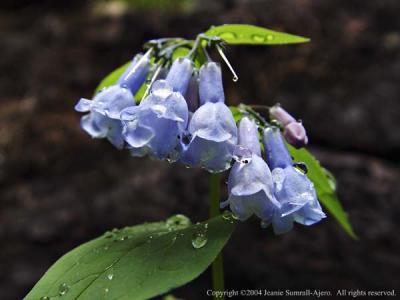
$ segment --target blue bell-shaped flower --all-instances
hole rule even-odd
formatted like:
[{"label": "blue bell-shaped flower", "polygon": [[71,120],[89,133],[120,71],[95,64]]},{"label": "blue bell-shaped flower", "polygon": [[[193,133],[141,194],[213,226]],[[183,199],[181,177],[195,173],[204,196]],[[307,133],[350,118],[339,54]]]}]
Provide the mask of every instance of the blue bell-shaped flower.
[{"label": "blue bell-shaped flower", "polygon": [[185,164],[192,167],[197,166],[202,167],[212,172],[221,172],[229,168],[231,163],[234,149],[237,142],[237,131],[236,124],[230,110],[224,103],[224,95],[222,85],[222,78],[220,66],[214,62],[209,62],[201,67],[200,72],[199,88],[200,102],[201,106],[195,111],[191,118],[189,125],[188,130],[182,140],[182,148],[181,161]]},{"label": "blue bell-shaped flower", "polygon": [[239,124],[239,146],[235,152],[236,160],[237,160],[230,171],[228,182],[229,199],[221,204],[222,207],[229,205],[233,213],[241,220],[245,220],[253,214],[255,214],[265,222],[271,222],[275,212],[280,209],[280,204],[275,198],[274,193],[274,189],[271,172],[267,164],[261,157],[261,151],[258,136],[257,126],[255,122],[244,116]]},{"label": "blue bell-shaped flower", "polygon": [[82,97],[76,105],[74,109],[80,112],[90,112],[81,118],[81,127],[90,135],[94,138],[106,138],[115,146],[120,149],[125,145],[122,136],[122,125],[119,119],[121,110],[127,107],[135,105],[133,96],[144,82],[149,71],[150,64],[149,52],[139,58],[136,55],[131,64],[119,79],[117,84],[103,89],[96,94],[92,101]]},{"label": "blue bell-shaped flower", "polygon": [[263,136],[264,146],[267,162],[272,170],[272,175],[274,183],[274,194],[281,206],[280,210],[276,211],[272,220],[272,224],[274,228],[275,233],[280,234],[289,231],[293,226],[293,221],[305,225],[311,225],[326,217],[319,204],[313,184],[304,173],[294,167],[292,159],[287,149],[281,134],[278,128],[269,127],[264,130]]},{"label": "blue bell-shaped flower", "polygon": [[150,93],[137,107],[128,107],[121,112],[121,118],[124,123],[123,135],[133,156],[142,156],[146,155],[158,159],[167,159],[171,161],[178,159],[178,145],[183,132],[186,129],[188,120],[188,107],[182,93],[186,93],[187,87],[193,71],[192,64],[189,59],[184,58],[175,60],[165,80],[157,80],[153,85]]}]

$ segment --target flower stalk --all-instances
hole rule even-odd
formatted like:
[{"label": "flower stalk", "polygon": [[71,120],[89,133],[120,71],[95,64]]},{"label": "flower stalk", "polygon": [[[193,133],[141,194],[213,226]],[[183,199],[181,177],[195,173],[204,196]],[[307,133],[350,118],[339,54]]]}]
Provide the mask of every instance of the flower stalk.
[{"label": "flower stalk", "polygon": [[[211,173],[210,176],[210,218],[216,217],[216,216],[220,215],[220,183],[221,175],[218,173]],[[223,261],[222,252],[220,252],[212,264],[212,285],[213,291],[224,291],[224,278]],[[214,296],[213,299],[224,299],[224,297],[220,298]]]}]

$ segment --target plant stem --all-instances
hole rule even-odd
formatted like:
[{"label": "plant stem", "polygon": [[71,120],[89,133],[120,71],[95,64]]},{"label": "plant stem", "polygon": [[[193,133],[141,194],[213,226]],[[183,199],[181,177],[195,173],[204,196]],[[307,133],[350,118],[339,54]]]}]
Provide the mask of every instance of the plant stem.
[{"label": "plant stem", "polygon": [[[210,177],[210,218],[216,217],[216,216],[220,215],[220,209],[219,205],[220,199],[220,184],[221,174],[211,174]],[[223,265],[222,252],[218,254],[218,255],[212,264],[212,286],[214,291],[224,291],[224,276]],[[213,300],[217,299],[214,295]],[[224,299],[224,297],[218,299]]]}]

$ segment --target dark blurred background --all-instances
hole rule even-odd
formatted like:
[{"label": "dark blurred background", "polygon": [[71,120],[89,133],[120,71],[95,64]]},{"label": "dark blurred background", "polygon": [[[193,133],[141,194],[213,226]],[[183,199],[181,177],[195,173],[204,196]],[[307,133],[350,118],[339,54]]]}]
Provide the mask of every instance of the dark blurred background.
[{"label": "dark blurred background", "polygon": [[[305,289],[391,289],[399,287],[400,258],[399,216],[400,174],[399,168],[400,130],[399,76],[400,72],[400,2],[396,0],[367,1],[337,0],[313,1],[309,0],[141,1],[21,1],[2,0],[0,8],[0,300],[21,299],[56,259],[77,245],[101,234],[110,228],[163,219],[174,213],[185,213],[195,221],[206,219],[208,210],[207,193],[208,176],[205,172],[145,159],[134,159],[125,151],[117,151],[105,140],[93,140],[79,128],[79,114],[72,110],[79,96],[90,97],[101,78],[141,50],[142,43],[151,38],[178,36],[190,38],[214,25],[226,23],[248,23],[311,37],[311,44],[270,47],[229,47],[228,55],[241,79],[236,83],[231,82],[231,74],[225,70],[225,86],[229,105],[244,102],[270,105],[278,101],[296,116],[303,119],[311,140],[310,150],[337,176],[339,196],[361,240],[355,241],[348,237],[332,217],[311,228],[297,226],[291,233],[277,237],[269,230],[262,230],[255,219],[240,225],[225,250],[226,288]],[[175,295],[189,299],[203,299],[210,284],[210,274],[206,272],[192,283],[174,291]]]}]

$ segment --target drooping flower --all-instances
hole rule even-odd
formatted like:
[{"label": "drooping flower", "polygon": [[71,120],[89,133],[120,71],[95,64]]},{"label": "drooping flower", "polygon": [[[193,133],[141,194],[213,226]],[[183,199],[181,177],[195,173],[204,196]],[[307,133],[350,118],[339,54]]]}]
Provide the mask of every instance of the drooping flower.
[{"label": "drooping flower", "polygon": [[125,108],[121,113],[121,118],[124,122],[123,135],[131,150],[132,155],[137,156],[149,155],[151,157],[158,159],[166,159],[174,161],[178,158],[178,145],[183,131],[186,129],[188,120],[188,109],[187,104],[182,94],[186,93],[187,87],[193,71],[191,60],[184,58],[175,60],[165,80],[157,80],[153,85],[150,93],[138,106]]},{"label": "drooping flower", "polygon": [[272,170],[272,175],[274,183],[274,194],[281,206],[279,210],[276,210],[272,219],[272,223],[275,233],[280,234],[290,231],[293,226],[293,221],[305,225],[311,225],[316,223],[326,216],[322,210],[317,198],[314,186],[305,174],[294,167],[292,159],[288,151],[278,128],[269,127],[264,130],[263,137],[267,162]]},{"label": "drooping flower", "polygon": [[202,167],[212,172],[220,172],[229,168],[232,160],[234,147],[237,142],[237,130],[235,122],[231,112],[224,102],[224,96],[222,84],[222,76],[220,66],[214,62],[208,62],[201,67],[199,78],[199,93],[201,106],[194,112],[190,121],[187,133],[182,140],[182,151],[181,160],[185,165]]},{"label": "drooping flower", "polygon": [[305,146],[308,142],[308,138],[304,127],[301,121],[298,121],[285,110],[278,104],[277,104],[270,108],[270,115],[280,123],[284,129],[283,135],[288,142],[290,144],[296,148],[300,148]]},{"label": "drooping flower", "polygon": [[265,222],[270,222],[276,210],[280,210],[280,204],[275,198],[274,193],[274,189],[271,172],[267,164],[261,157],[261,151],[258,136],[257,125],[247,117],[243,117],[239,124],[239,128],[238,132],[240,145],[236,151],[237,160],[230,171],[228,182],[229,199],[221,204],[222,208],[229,205],[233,213],[241,220],[245,220],[253,214],[255,214]]},{"label": "drooping flower", "polygon": [[122,135],[122,125],[119,119],[121,110],[127,107],[135,105],[133,96],[144,82],[149,71],[150,64],[149,57],[149,52],[139,58],[136,56],[128,68],[129,72],[125,72],[119,79],[117,84],[103,89],[97,93],[92,100],[81,98],[75,106],[75,110],[82,112],[90,112],[81,118],[81,127],[90,135],[94,138],[106,138],[117,148],[122,149],[124,145],[124,141]]}]

